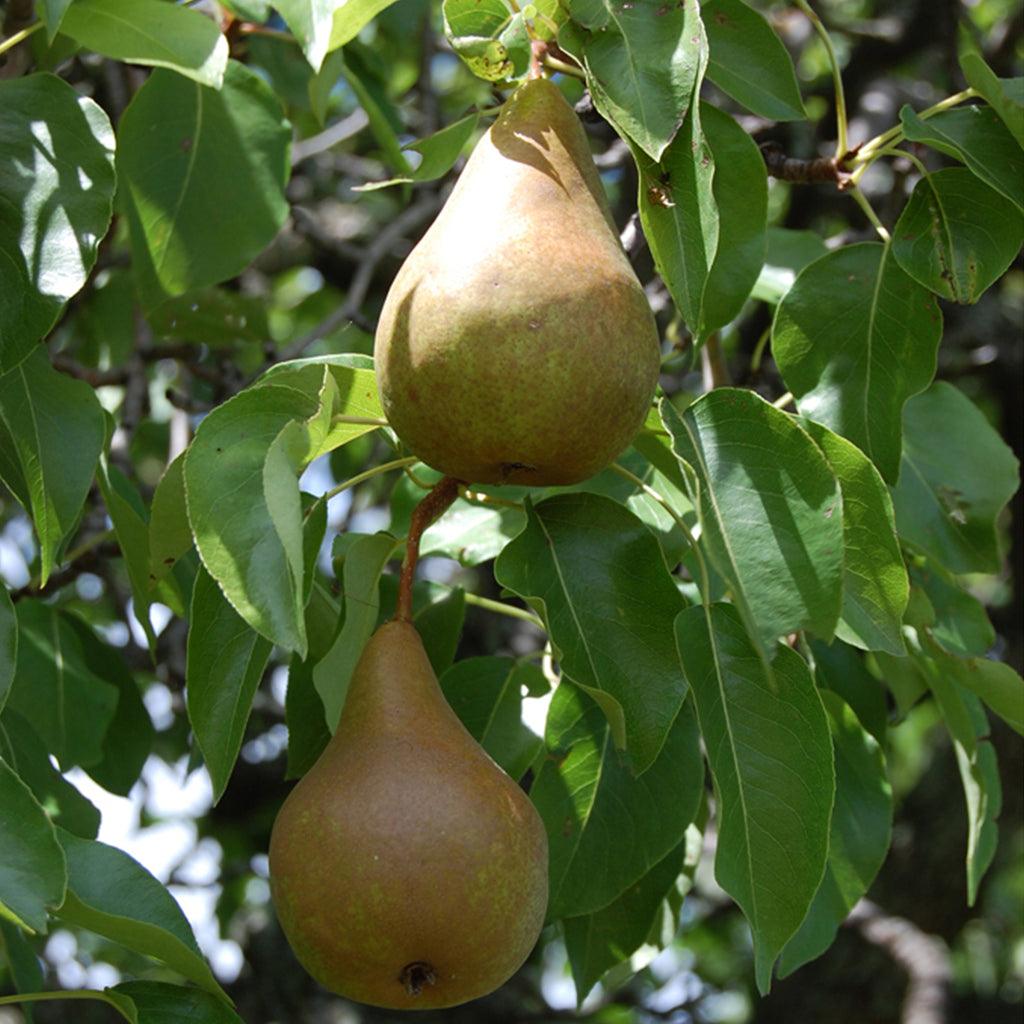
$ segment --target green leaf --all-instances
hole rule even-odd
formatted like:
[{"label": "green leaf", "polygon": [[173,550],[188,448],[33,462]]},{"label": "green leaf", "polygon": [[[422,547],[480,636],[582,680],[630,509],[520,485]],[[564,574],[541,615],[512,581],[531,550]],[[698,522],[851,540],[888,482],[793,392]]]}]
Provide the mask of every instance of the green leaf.
[{"label": "green leaf", "polygon": [[219,89],[224,81],[228,57],[228,44],[212,19],[182,6],[150,0],[76,0],[68,9],[61,24],[61,32],[82,46],[115,60],[161,68],[168,68],[203,85]]},{"label": "green leaf", "polygon": [[302,48],[304,55],[314,71],[319,71],[330,46],[334,14],[339,5],[347,6],[343,0],[275,0],[275,7]]},{"label": "green leaf", "polygon": [[701,15],[707,34],[710,53],[707,75],[723,91],[754,113],[774,121],[804,120],[806,116],[792,60],[786,48],[763,16],[739,0],[706,0],[701,6]]},{"label": "green leaf", "polygon": [[670,624],[685,603],[663,561],[655,538],[639,519],[614,500],[587,493],[567,493],[527,506],[527,525],[502,552],[494,566],[496,580],[533,605],[543,616],[564,673],[598,703],[609,720],[614,746],[626,749],[635,773],[640,774],[654,763],[687,692],[676,662]]},{"label": "green leaf", "polygon": [[37,12],[46,25],[47,39],[51,44],[60,30],[62,19],[73,0],[36,0]]},{"label": "green leaf", "polygon": [[342,575],[342,586],[344,598],[344,622],[331,648],[313,669],[314,684],[324,705],[326,722],[332,733],[336,727],[346,697],[349,682],[364,647],[376,627],[379,602],[379,579],[384,567],[400,542],[387,533],[359,536],[349,547],[344,560]]},{"label": "green leaf", "polygon": [[18,638],[18,629],[15,610],[6,586],[0,583],[0,713],[4,708],[9,690],[14,678],[17,660]]},{"label": "green leaf", "polygon": [[716,791],[719,830],[714,877],[740,906],[753,931],[757,985],[762,994],[768,991],[774,961],[802,922],[822,879],[826,863],[835,781],[829,724],[806,663],[788,647],[780,645],[769,677],[735,607],[716,604],[682,611],[674,624],[680,658],[693,694]]},{"label": "green leaf", "polygon": [[989,725],[980,701],[974,694],[964,689],[946,675],[942,665],[929,658],[918,658],[926,679],[940,709],[953,743],[964,791],[968,822],[968,833],[966,861],[968,904],[974,906],[981,879],[993,861],[998,841],[997,819],[1001,810],[1002,791],[994,747],[988,739]]},{"label": "green leaf", "polygon": [[55,371],[42,348],[0,378],[0,477],[32,517],[40,544],[41,584],[45,584],[56,564],[61,545],[76,526],[95,473],[106,432],[104,413],[90,385]]},{"label": "green leaf", "polygon": [[894,229],[893,254],[903,269],[918,282],[945,299],[972,305],[1005,271],[1019,250],[1024,236],[1024,212],[965,168],[949,168],[927,175],[919,180]]},{"label": "green leaf", "polygon": [[210,575],[200,569],[193,588],[187,651],[186,683],[188,717],[211,778],[215,802],[223,795],[241,746],[253,699],[270,655],[272,644],[258,634],[236,613]]},{"label": "green leaf", "polygon": [[1024,147],[1024,82],[1021,78],[999,79],[984,60],[966,29],[962,27],[959,36],[959,62],[969,85],[975,89],[995,110],[1020,146]]},{"label": "green leaf", "polygon": [[168,574],[176,562],[191,549],[194,543],[188,517],[184,481],[184,452],[181,452],[167,467],[157,486],[153,497],[148,529],[149,541],[149,561],[150,585],[154,586]]},{"label": "green leaf", "polygon": [[[145,304],[150,308],[168,297],[237,276],[273,238],[287,217],[288,204],[283,190],[289,175],[288,154],[291,132],[276,96],[255,72],[232,60],[228,65],[221,91],[206,88],[167,71],[155,71],[134,96],[120,121],[118,163],[120,194],[128,216],[136,278]],[[197,16],[171,4],[158,3],[161,8]]]},{"label": "green leaf", "polygon": [[106,990],[106,994],[130,998],[138,1013],[138,1024],[245,1024],[242,1020],[223,1000],[201,990],[154,981],[128,981]]},{"label": "green leaf", "polygon": [[806,267],[778,306],[772,329],[772,352],[787,386],[796,398],[798,411],[852,441],[873,461],[887,482],[895,482],[899,472],[902,409],[908,398],[926,388],[934,375],[943,322],[936,301],[898,266],[888,247],[877,243],[859,243],[833,251]]},{"label": "green leaf", "polygon": [[844,557],[842,614],[835,634],[846,642],[866,650],[885,650],[897,656],[905,653],[902,632],[903,617],[909,597],[909,583],[896,531],[892,502],[884,482],[872,462],[852,443],[813,421],[804,421],[803,426],[822,450],[840,484],[843,502],[843,535]]},{"label": "green leaf", "polygon": [[39,601],[26,599],[18,603],[19,648],[16,674],[7,705],[27,719],[65,771],[77,764],[87,767],[101,761],[104,735],[114,716],[118,701],[118,689],[94,674],[85,660],[80,640],[72,627],[56,609]]},{"label": "green leaf", "polygon": [[729,115],[709,104],[701,104],[702,125],[714,160],[713,192],[719,220],[718,242],[702,299],[702,334],[706,334],[730,322],[738,315],[749,296],[764,264],[766,249],[767,183],[764,161],[752,138]]},{"label": "green leaf", "polygon": [[[534,665],[518,664],[511,657],[481,656],[454,663],[440,678],[440,685],[447,701],[470,733],[500,767],[514,779],[520,779],[533,762],[542,745],[542,740],[523,724],[521,717],[523,691],[529,679],[541,671]],[[421,635],[429,635],[421,628]]]},{"label": "green leaf", "polygon": [[520,12],[515,13],[501,0],[444,0],[442,7],[446,35],[452,47],[475,75],[488,81],[499,81],[525,74],[530,57],[530,41],[526,31],[524,15]]},{"label": "green leaf", "polygon": [[0,758],[0,819],[4,824],[0,832],[0,916],[30,931],[42,932],[46,930],[47,910],[60,905],[64,898],[66,881],[65,859],[51,822],[29,788],[6,762]]},{"label": "green leaf", "polygon": [[396,0],[345,0],[334,12],[328,49],[333,50],[343,46],[355,37],[378,14],[392,4]]},{"label": "green leaf", "polygon": [[820,236],[816,232],[773,227],[769,227],[766,232],[767,248],[764,264],[750,296],[774,305],[779,303],[793,285],[799,273],[810,263],[825,255],[828,251]]},{"label": "green leaf", "polygon": [[926,597],[933,615],[928,623],[928,634],[944,649],[950,653],[968,657],[985,655],[995,643],[996,635],[982,603],[961,587],[954,576],[932,561],[921,560],[922,564],[911,563],[911,579]]},{"label": "green leaf", "polygon": [[678,845],[696,815],[703,788],[703,775],[696,721],[691,702],[685,702],[671,722],[666,740],[653,763],[641,774],[635,776],[612,743],[610,727],[600,708],[582,690],[562,680],[550,706],[545,741],[549,751],[531,787],[531,796],[548,832],[550,876],[549,920],[591,913],[607,906],[635,884]]},{"label": "green leaf", "polygon": [[87,766],[87,773],[109,792],[126,797],[138,779],[144,764],[152,750],[155,730],[143,701],[139,685],[120,653],[98,637],[91,626],[72,613],[60,612],[61,627],[68,626],[77,639],[85,667],[97,678],[116,688],[118,694],[115,712],[103,736],[101,760]]},{"label": "green leaf", "polygon": [[[6,963],[9,970],[10,981],[16,992],[24,993],[39,992],[44,989],[45,982],[40,959],[34,947],[24,932],[3,916],[0,916],[0,956]],[[35,1024],[36,1020],[31,1004],[24,1004],[20,1009],[26,1024]]]},{"label": "green leaf", "polygon": [[372,182],[356,187],[352,191],[360,192],[371,191],[397,184],[436,180],[449,172],[473,135],[479,122],[480,115],[474,112],[448,125],[432,135],[404,147],[404,151],[412,150],[420,154],[422,159],[418,166],[406,175],[378,182]]},{"label": "green leaf", "polygon": [[214,348],[223,349],[266,344],[271,335],[267,319],[267,298],[216,287],[192,292],[168,300],[156,309],[149,312],[147,318],[155,336],[170,340],[186,342],[197,347],[204,344]]},{"label": "green leaf", "polygon": [[974,404],[952,384],[939,381],[907,404],[904,417],[904,450],[899,482],[892,492],[898,533],[954,573],[998,571],[1001,563],[994,519],[1016,491],[1019,483],[1019,465],[1016,458]]},{"label": "green leaf", "polygon": [[55,914],[63,920],[96,933],[128,947],[135,952],[158,959],[203,989],[229,1002],[228,998],[217,983],[201,953],[186,918],[168,890],[142,866],[123,851],[100,842],[78,838],[63,830],[58,830],[57,835],[67,859],[68,883],[67,898]]},{"label": "green leaf", "polygon": [[864,729],[851,709],[834,693],[824,691],[819,694],[828,713],[834,747],[836,786],[835,804],[831,821],[828,860],[824,877],[803,923],[784,948],[779,965],[779,977],[783,978],[822,953],[832,944],[839,927],[857,902],[865,895],[884,861],[889,848],[892,819],[892,791],[887,777],[885,759],[879,743]]},{"label": "green leaf", "polygon": [[636,0],[626,5],[607,0],[569,0],[569,12],[574,21],[559,33],[559,44],[582,63],[595,107],[619,132],[629,138],[653,161],[660,161],[690,105],[706,65],[707,44],[697,3],[664,5],[660,0]]},{"label": "green leaf", "polygon": [[682,869],[686,848],[685,841],[670,852],[641,878],[607,906],[591,914],[568,918],[563,922],[565,943],[580,1004],[608,969],[628,959],[646,940],[669,892],[675,885]]},{"label": "green leaf", "polygon": [[1024,735],[1024,681],[1012,667],[1002,662],[981,658],[951,658],[943,663],[950,668],[957,683],[971,691],[978,697],[997,715],[1019,734]]},{"label": "green leaf", "polygon": [[184,477],[190,523],[203,563],[241,617],[265,637],[289,650],[305,653],[306,643],[302,615],[304,594],[301,507],[298,483],[300,465],[292,465],[281,446],[291,423],[312,422],[331,407],[323,401],[326,369],[312,365],[269,377],[257,387],[243,391],[214,410],[203,420],[185,457]]},{"label": "green leaf", "polygon": [[4,287],[0,291],[0,374],[10,369],[34,350],[39,339],[52,327],[65,302],[82,288],[95,262],[98,245],[110,226],[114,188],[114,134],[107,115],[99,106],[53,75],[40,73],[0,82],[0,151],[6,156],[0,166],[0,206],[5,210],[0,225],[0,262],[3,266]]},{"label": "green leaf", "polygon": [[866,669],[863,656],[851,647],[838,641],[827,646],[818,640],[811,643],[815,667],[815,677],[819,687],[835,691],[853,711],[863,726],[883,748],[887,745],[888,713],[887,701],[882,683]]},{"label": "green leaf", "polygon": [[[414,601],[413,622],[420,634],[428,657],[435,674],[441,676],[453,663],[465,617],[465,592],[460,588],[455,588],[438,600],[433,601],[417,609]],[[386,605],[390,614],[391,603]]]},{"label": "green leaf", "polygon": [[84,838],[95,838],[100,824],[100,811],[55,769],[46,746],[25,719],[12,710],[7,710],[0,721],[11,747],[10,766],[27,786],[52,822]]},{"label": "green leaf", "polygon": [[900,110],[903,133],[908,140],[926,144],[965,163],[974,174],[1024,210],[1024,157],[1021,148],[993,109],[987,106],[977,105],[943,111],[926,120],[920,119],[908,105]]},{"label": "green leaf", "polygon": [[843,572],[843,517],[840,487],[821,451],[793,419],[748,390],[717,388],[693,403],[680,415],[666,399],[661,406],[662,417],[673,440],[673,450],[685,467],[691,500],[699,512],[702,548],[717,571],[731,587],[734,601],[762,657],[768,660],[778,637],[807,627],[825,640],[832,636],[841,611]]}]

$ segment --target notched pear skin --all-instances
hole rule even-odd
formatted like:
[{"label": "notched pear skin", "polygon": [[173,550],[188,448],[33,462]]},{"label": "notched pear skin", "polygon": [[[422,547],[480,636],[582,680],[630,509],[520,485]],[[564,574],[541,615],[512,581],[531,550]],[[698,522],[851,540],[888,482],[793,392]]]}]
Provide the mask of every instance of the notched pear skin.
[{"label": "notched pear skin", "polygon": [[547,838],[538,814],[522,790],[483,751],[446,703],[415,628],[398,620],[382,626],[369,641],[354,672],[338,728],[319,760],[291,792],[275,821],[270,846],[271,891],[280,922],[299,961],[324,987],[355,1001],[393,1009],[424,1009],[451,1006],[488,994],[510,977],[528,956],[542,928],[547,902]]},{"label": "notched pear skin", "polygon": [[620,244],[582,126],[554,83],[539,79],[523,84],[474,150],[442,212],[400,269],[385,301],[376,334],[375,355],[379,392],[388,420],[408,448],[435,469],[469,483],[572,484],[601,470],[626,447],[644,420],[656,386],[660,359],[657,329],[642,288]]}]

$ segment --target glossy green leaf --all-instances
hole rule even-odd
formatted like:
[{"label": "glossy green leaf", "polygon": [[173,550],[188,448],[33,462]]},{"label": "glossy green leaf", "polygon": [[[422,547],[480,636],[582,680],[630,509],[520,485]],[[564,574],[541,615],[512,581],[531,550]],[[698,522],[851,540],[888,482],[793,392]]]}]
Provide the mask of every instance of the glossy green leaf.
[{"label": "glossy green leaf", "polygon": [[996,111],[1020,146],[1024,149],[1024,78],[999,79],[984,60],[968,31],[961,27],[959,39],[959,62],[969,85],[975,89]]},{"label": "glossy green leaf", "polygon": [[41,348],[0,378],[0,476],[31,516],[40,542],[41,581],[44,585],[57,563],[60,547],[77,524],[95,473],[106,430],[103,411],[90,385],[55,371]]},{"label": "glossy green leaf", "polygon": [[214,20],[182,6],[150,0],[74,0],[64,15],[60,31],[83,47],[118,61],[170,69],[205,86],[220,88],[224,80],[228,57],[228,42],[220,33]]},{"label": "glossy green leaf", "polygon": [[4,760],[0,759],[0,820],[4,821],[0,834],[0,915],[23,928],[38,932],[46,931],[47,910],[59,905],[64,900],[66,880],[65,858],[48,817],[30,789]]},{"label": "glossy green leaf", "polygon": [[523,724],[521,717],[523,692],[527,678],[541,671],[534,665],[517,663],[508,657],[482,656],[458,661],[440,677],[440,685],[447,701],[470,733],[500,767],[514,779],[520,779],[533,762],[542,745],[542,740]]},{"label": "glossy green leaf", "polygon": [[949,668],[957,683],[971,691],[978,697],[997,715],[1019,734],[1024,735],[1024,681],[1012,667],[1002,662],[981,658],[951,658],[939,664]]},{"label": "glossy green leaf", "polygon": [[119,984],[115,988],[106,990],[107,996],[117,996],[129,998],[137,1013],[138,1024],[245,1024],[242,1020],[223,1000],[201,990],[154,981],[130,981]]},{"label": "glossy green leaf", "polygon": [[852,441],[873,461],[887,482],[894,483],[899,472],[902,409],[908,398],[926,388],[934,375],[943,322],[935,299],[898,266],[889,248],[878,243],[862,243],[839,248],[807,266],[778,306],[772,329],[772,353],[786,384],[796,398],[798,411]]},{"label": "glossy green leaf", "polygon": [[804,420],[803,426],[822,450],[840,484],[843,502],[843,536],[844,556],[842,614],[835,633],[841,640],[866,650],[885,650],[896,655],[903,655],[902,623],[909,596],[909,583],[897,535],[891,498],[883,480],[874,465],[854,444],[817,423]]},{"label": "glossy green leaf", "polygon": [[994,521],[1019,485],[1019,465],[1016,458],[974,404],[951,383],[937,382],[906,405],[904,420],[904,450],[899,482],[892,492],[898,533],[952,572],[997,571],[1001,563]]},{"label": "glossy green leaf", "polygon": [[408,174],[378,182],[372,182],[356,187],[353,191],[371,191],[398,184],[436,180],[449,172],[473,135],[479,122],[479,114],[472,113],[456,121],[430,136],[404,147],[404,151],[413,150],[423,157],[417,167]]},{"label": "glossy green leaf", "polygon": [[10,369],[34,350],[38,341],[52,327],[65,302],[82,288],[95,261],[98,245],[110,226],[114,188],[114,134],[105,111],[54,75],[40,73],[0,82],[0,185],[0,208],[5,209],[0,225],[0,259],[5,286],[0,291],[0,374]]},{"label": "glossy green leaf", "polygon": [[922,560],[922,565],[911,564],[911,579],[926,597],[932,614],[927,624],[929,634],[946,652],[967,657],[985,655],[995,643],[996,635],[983,604],[957,583],[956,578],[934,562]]},{"label": "glossy green leaf", "polygon": [[552,699],[545,736],[548,752],[531,787],[531,796],[548,832],[550,876],[549,919],[578,916],[604,908],[642,878],[680,843],[700,804],[704,777],[693,705],[687,700],[674,718],[656,760],[642,773],[635,776],[612,743],[608,722],[598,706],[583,691],[563,680]]},{"label": "glossy green leaf", "polygon": [[17,660],[18,630],[15,610],[6,586],[0,583],[0,711],[3,710],[9,690],[14,678]]},{"label": "glossy green leaf", "polygon": [[0,719],[0,723],[10,745],[10,756],[4,755],[10,766],[27,786],[52,822],[84,838],[95,838],[100,824],[100,811],[54,768],[45,745],[25,719],[12,710],[8,710]]},{"label": "glossy green leaf", "polygon": [[828,640],[834,632],[842,603],[843,563],[843,516],[840,487],[823,454],[792,417],[776,409],[753,392],[719,387],[696,401],[681,415],[665,400],[661,406],[663,420],[673,439],[673,450],[686,468],[691,501],[699,510],[702,548],[718,573],[727,581],[738,609],[760,653],[767,659],[775,652],[777,637],[805,628]]},{"label": "glossy green leaf", "polygon": [[582,1001],[607,970],[629,958],[645,941],[668,893],[676,883],[682,869],[686,846],[685,841],[672,850],[648,872],[610,904],[591,914],[568,918],[563,923],[566,949],[577,990],[578,1003]]},{"label": "glossy green leaf", "polygon": [[61,612],[61,628],[68,627],[76,639],[86,669],[103,682],[114,687],[117,692],[116,708],[102,739],[102,753],[99,760],[88,765],[86,770],[93,779],[110,792],[122,796],[127,796],[138,779],[144,764],[152,751],[155,730],[142,698],[140,687],[120,652],[98,636],[91,626],[71,612]]},{"label": "glossy green leaf", "polygon": [[297,475],[302,463],[293,465],[277,440],[291,423],[312,422],[327,408],[321,401],[326,378],[324,368],[312,365],[267,380],[222,404],[203,420],[185,457],[184,477],[190,523],[203,563],[243,619],[266,638],[288,649],[305,653],[306,640],[302,621],[303,585],[302,515]]},{"label": "glossy green leaf", "polygon": [[701,15],[707,34],[710,53],[707,75],[723,91],[754,113],[774,121],[803,120],[806,116],[792,60],[785,46],[762,15],[739,0],[706,0],[701,6]]},{"label": "glossy green leaf", "polygon": [[[289,173],[288,154],[291,132],[276,96],[256,73],[232,60],[220,91],[204,87],[168,71],[155,71],[135,95],[120,121],[118,163],[121,195],[128,217],[136,278],[145,303],[151,307],[169,297],[238,275],[273,238],[289,213],[284,188]],[[200,16],[161,2],[157,6]]]},{"label": "glossy green leaf", "polygon": [[228,1001],[218,985],[200,951],[188,922],[174,898],[162,884],[128,854],[104,843],[79,838],[59,829],[57,835],[67,860],[68,882],[67,898],[56,913],[62,920],[97,933],[124,945],[136,952],[160,960],[201,988]]},{"label": "glossy green leaf", "polygon": [[344,45],[356,37],[360,31],[382,11],[391,5],[396,0],[344,0],[334,11],[328,49],[333,50]]},{"label": "glossy green leaf", "polygon": [[324,705],[326,722],[332,733],[336,727],[345,699],[350,679],[365,645],[375,628],[379,604],[379,580],[384,567],[393,555],[400,542],[387,533],[359,536],[345,554],[342,575],[342,586],[344,605],[344,621],[334,643],[313,671],[314,685]]},{"label": "glossy green leaf", "polygon": [[769,677],[735,607],[718,604],[682,611],[675,626],[679,655],[693,694],[715,787],[719,828],[714,877],[740,906],[753,931],[757,986],[767,993],[774,961],[804,920],[825,871],[835,784],[832,744],[826,715],[806,663],[788,647],[780,645]]},{"label": "glossy green leaf", "polygon": [[535,607],[544,619],[564,673],[598,703],[608,718],[615,747],[625,748],[637,775],[653,765],[687,692],[676,662],[670,626],[684,602],[661,557],[657,542],[641,521],[616,501],[588,493],[556,495],[527,508],[527,525],[495,561],[495,579]]},{"label": "glossy green leaf", "polygon": [[591,96],[598,111],[654,161],[660,161],[688,109],[706,64],[707,44],[697,4],[665,5],[659,0],[640,0],[624,5],[608,0],[569,0],[569,11],[573,22],[559,33],[559,44],[583,63]]},{"label": "glossy green leaf", "polygon": [[926,120],[921,119],[908,105],[899,112],[904,135],[908,140],[926,144],[965,163],[974,174],[1014,203],[1019,209],[1024,209],[1024,153],[996,112],[990,106],[979,105],[961,107],[941,112]]},{"label": "glossy green leaf", "polygon": [[965,168],[949,168],[925,176],[917,184],[894,229],[893,255],[908,275],[940,296],[959,303],[972,304],[1002,275],[1018,252],[1024,237],[1024,212]]},{"label": "glossy green leaf", "polygon": [[270,655],[272,644],[253,630],[235,611],[210,575],[201,569],[195,580],[189,622],[186,675],[188,716],[197,743],[201,751],[212,781],[215,801],[223,795],[242,744],[252,702]]},{"label": "glossy green leaf", "polygon": [[893,808],[891,788],[887,777],[885,757],[879,743],[866,731],[850,708],[834,693],[823,691],[820,696],[828,714],[834,747],[836,791],[830,830],[828,859],[824,877],[803,923],[784,948],[779,965],[779,978],[786,977],[803,964],[817,957],[830,946],[840,926],[854,906],[866,894],[889,850]]},{"label": "glossy green leaf", "polygon": [[194,542],[188,518],[184,481],[184,453],[180,453],[168,466],[160,480],[153,496],[148,531],[149,538],[150,586],[154,585],[167,576],[177,561],[192,548]]},{"label": "glossy green leaf", "polygon": [[829,252],[820,236],[812,231],[770,227],[766,231],[767,245],[765,260],[751,294],[752,298],[768,302],[777,305],[793,285],[799,273],[810,263]]},{"label": "glossy green leaf", "polygon": [[16,676],[6,705],[27,719],[65,771],[77,764],[87,767],[101,760],[104,735],[114,716],[118,701],[118,688],[94,674],[87,665],[78,636],[56,609],[37,600],[24,599],[16,605],[19,630],[19,644]]},{"label": "glossy green leaf", "polygon": [[340,6],[348,6],[343,0],[275,0],[275,7],[302,48],[304,55],[314,71],[318,71],[330,46],[335,10]]},{"label": "glossy green leaf", "polygon": [[811,645],[814,661],[816,683],[822,688],[835,691],[853,711],[863,726],[884,749],[887,742],[888,716],[887,699],[883,685],[865,666],[863,654],[848,645],[836,640],[830,646],[816,640]]}]

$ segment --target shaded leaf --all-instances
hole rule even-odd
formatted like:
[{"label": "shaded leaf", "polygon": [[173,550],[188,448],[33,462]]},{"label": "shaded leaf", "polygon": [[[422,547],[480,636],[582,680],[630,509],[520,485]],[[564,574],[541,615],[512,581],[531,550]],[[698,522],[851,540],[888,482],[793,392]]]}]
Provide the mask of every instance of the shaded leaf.
[{"label": "shaded leaf", "polygon": [[65,895],[66,876],[65,859],[49,819],[30,789],[4,760],[0,758],[0,820],[4,821],[0,834],[0,915],[23,928],[37,932],[46,931],[47,909],[60,905]]},{"label": "shaded leaf", "polygon": [[961,587],[954,576],[935,563],[921,559],[922,564],[911,563],[911,580],[926,595],[931,614],[927,623],[929,635],[947,652],[967,657],[985,655],[995,642],[996,636],[984,606],[974,597]]},{"label": "shaded leaf", "polygon": [[778,306],[772,329],[772,352],[786,385],[796,398],[798,411],[852,441],[873,461],[886,481],[892,484],[898,476],[901,441],[901,415],[905,402],[932,381],[943,324],[936,301],[896,264],[889,247],[876,243],[861,243],[836,249],[806,267]]},{"label": "shaded leaf", "polygon": [[[168,71],[156,70],[136,93],[120,121],[117,170],[131,234],[134,270],[143,300],[149,308],[169,297],[238,275],[273,238],[289,212],[283,189],[289,174],[288,155],[291,133],[277,97],[256,73],[231,60],[220,92],[199,85]],[[190,11],[153,0],[155,6],[212,23]],[[211,223],[218,224],[218,232],[210,233]]]},{"label": "shaded leaf", "polygon": [[1020,146],[1024,149],[1024,79],[999,79],[983,59],[966,28],[962,27],[959,34],[959,62],[967,81],[996,111]]},{"label": "shaded leaf", "polygon": [[118,996],[130,999],[137,1013],[138,1024],[243,1024],[242,1019],[222,1000],[204,991],[155,981],[128,981],[106,991],[106,996]]},{"label": "shaded leaf", "polygon": [[702,793],[704,777],[693,705],[686,701],[671,723],[665,742],[650,768],[635,776],[611,742],[610,728],[599,707],[583,691],[563,680],[557,689],[550,708],[545,738],[549,753],[531,787],[531,797],[543,820],[548,834],[550,881],[548,919],[578,916],[605,908],[632,886],[678,845],[696,814]]},{"label": "shaded leaf", "polygon": [[767,250],[763,266],[752,290],[751,297],[774,304],[779,303],[793,285],[799,273],[810,263],[825,255],[828,251],[820,236],[812,231],[787,229],[778,227],[769,227],[766,232]]},{"label": "shaded leaf", "polygon": [[15,610],[6,586],[0,583],[0,711],[3,710],[9,690],[14,678],[17,660],[18,636],[18,629]]},{"label": "shaded leaf", "polygon": [[106,430],[103,411],[90,385],[55,371],[41,348],[0,378],[0,477],[30,514],[39,539],[41,565],[40,582],[44,585],[55,567],[62,544],[76,526],[95,473]]},{"label": "shaded leaf", "polygon": [[634,770],[638,775],[654,763],[687,692],[672,649],[671,622],[684,603],[661,557],[657,542],[641,521],[615,501],[585,492],[553,496],[527,508],[527,525],[499,556],[494,567],[496,579],[536,608],[544,619],[564,672],[600,705],[609,721],[614,745],[626,749]]},{"label": "shaded leaf", "polygon": [[939,381],[907,404],[904,417],[903,461],[898,484],[892,491],[898,531],[901,537],[919,547],[940,564],[955,573],[998,570],[1000,562],[994,519],[1019,486],[1019,465],[1016,458],[974,404],[953,385]]},{"label": "shaded leaf", "polygon": [[150,585],[154,585],[167,575],[177,561],[193,547],[193,538],[188,518],[184,480],[184,465],[185,453],[181,452],[167,467],[154,492],[149,523]]},{"label": "shaded leaf", "polygon": [[200,569],[194,584],[189,621],[186,676],[188,717],[211,778],[215,801],[222,797],[241,746],[253,699],[270,655],[272,644],[253,630],[234,610],[210,575]]},{"label": "shaded leaf", "polygon": [[739,0],[706,0],[701,6],[701,16],[707,33],[710,56],[707,75],[722,90],[753,113],[774,121],[803,120],[806,116],[792,60],[785,46],[762,15]]},{"label": "shaded leaf", "polygon": [[661,403],[662,418],[673,440],[673,450],[686,468],[689,494],[700,515],[701,545],[715,568],[729,584],[736,604],[759,651],[767,659],[778,637],[806,627],[825,639],[832,637],[841,608],[843,571],[843,514],[839,486],[821,451],[792,418],[750,391],[718,387],[689,406],[681,416],[667,400]]},{"label": "shaded leaf", "polygon": [[806,663],[788,647],[780,645],[769,677],[733,605],[716,604],[682,611],[674,624],[680,658],[693,694],[717,796],[719,832],[714,877],[740,906],[753,931],[757,985],[762,994],[768,991],[774,961],[804,919],[824,874],[835,785],[832,746],[827,718]]},{"label": "shaded leaf", "polygon": [[815,677],[819,687],[835,691],[853,711],[862,725],[884,749],[887,743],[888,711],[886,696],[881,682],[868,671],[861,654],[846,644],[835,640],[830,646],[815,640],[811,645],[815,664]]}]

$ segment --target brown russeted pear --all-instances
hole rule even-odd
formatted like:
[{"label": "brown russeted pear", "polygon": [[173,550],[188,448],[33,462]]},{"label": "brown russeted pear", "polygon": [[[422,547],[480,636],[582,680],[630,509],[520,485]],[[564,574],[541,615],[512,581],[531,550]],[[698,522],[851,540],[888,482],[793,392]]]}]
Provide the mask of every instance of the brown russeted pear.
[{"label": "brown russeted pear", "polygon": [[554,83],[538,78],[522,85],[475,148],[443,210],[400,269],[387,296],[378,324],[375,347],[378,386],[387,419],[409,449],[433,468],[467,482],[541,485],[574,483],[601,470],[626,447],[644,420],[658,379],[659,337],[645,294],[621,246],[581,123]]},{"label": "brown russeted pear", "polygon": [[416,629],[408,622],[394,621],[381,626],[368,643],[353,674],[338,727],[321,757],[288,796],[275,822],[269,849],[272,898],[284,931],[299,961],[324,987],[356,1001],[394,1009],[426,1009],[456,1005],[491,992],[513,974],[532,950],[543,924],[547,900],[547,838],[539,816],[521,788],[494,763],[463,726],[445,700]]}]

